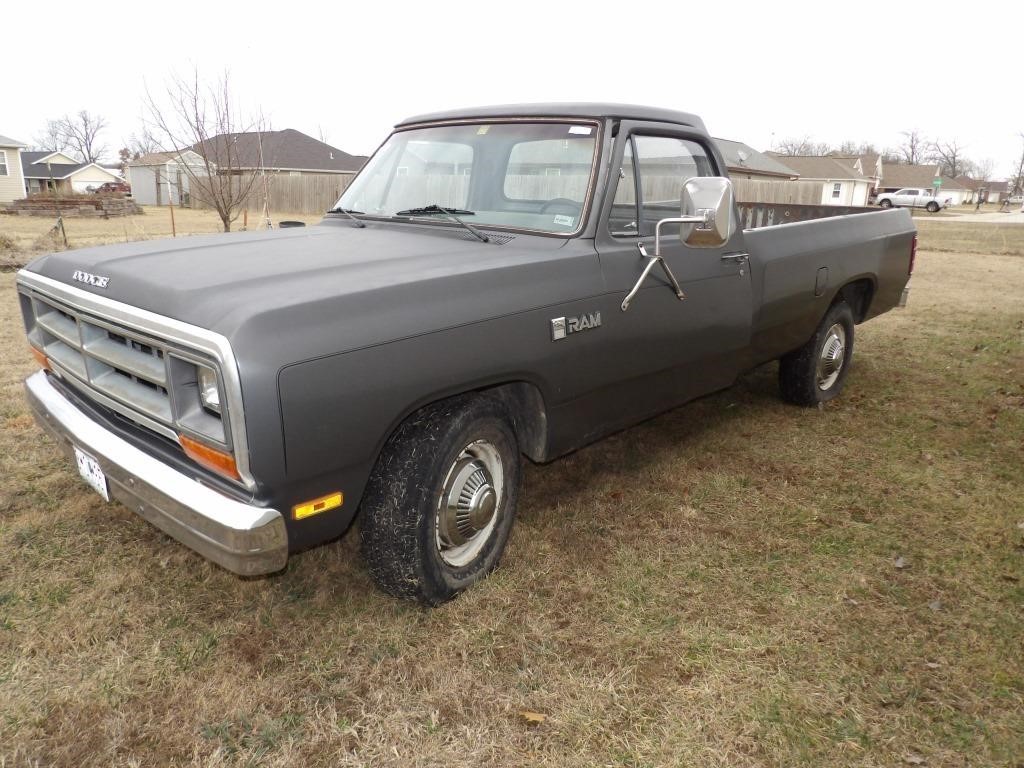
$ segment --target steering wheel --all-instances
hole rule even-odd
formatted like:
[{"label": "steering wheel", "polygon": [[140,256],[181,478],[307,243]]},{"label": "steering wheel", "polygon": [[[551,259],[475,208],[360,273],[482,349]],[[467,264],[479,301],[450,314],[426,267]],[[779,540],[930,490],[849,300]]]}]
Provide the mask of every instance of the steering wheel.
[{"label": "steering wheel", "polygon": [[554,198],[544,203],[538,213],[548,213],[552,207],[558,206],[562,206],[563,209],[568,208],[576,215],[580,212],[582,207],[581,204],[567,198]]}]

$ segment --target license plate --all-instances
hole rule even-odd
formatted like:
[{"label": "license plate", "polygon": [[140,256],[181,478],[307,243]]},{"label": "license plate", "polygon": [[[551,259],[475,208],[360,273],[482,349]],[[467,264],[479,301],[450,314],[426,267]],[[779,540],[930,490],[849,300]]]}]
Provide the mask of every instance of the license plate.
[{"label": "license plate", "polygon": [[74,451],[79,472],[81,476],[86,482],[91,487],[107,501],[109,502],[109,493],[107,481],[105,476],[97,461],[75,446]]}]

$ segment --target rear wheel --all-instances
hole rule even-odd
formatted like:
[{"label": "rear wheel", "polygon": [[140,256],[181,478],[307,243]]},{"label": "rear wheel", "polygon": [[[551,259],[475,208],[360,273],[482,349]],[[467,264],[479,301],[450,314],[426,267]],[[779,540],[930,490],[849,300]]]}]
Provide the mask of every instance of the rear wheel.
[{"label": "rear wheel", "polygon": [[854,320],[852,311],[846,301],[840,301],[832,305],[822,320],[811,339],[801,347],[785,355],[780,361],[779,373],[781,394],[784,400],[798,405],[811,406],[829,401],[839,394],[847,376],[853,352],[854,334]]},{"label": "rear wheel", "polygon": [[459,397],[426,407],[404,421],[385,445],[367,488],[362,505],[360,532],[362,554],[374,579],[387,593],[433,605],[445,602],[484,577],[496,567],[508,538],[515,514],[521,466],[519,448],[503,405],[487,397]]},{"label": "rear wheel", "polygon": [[934,202],[929,202],[926,206],[926,210],[929,212],[934,213],[938,211],[939,207],[938,203],[933,201]]},{"label": "rear wheel", "polygon": [[880,207],[885,208],[891,208],[893,204],[891,200],[887,199],[884,199],[879,202]]}]

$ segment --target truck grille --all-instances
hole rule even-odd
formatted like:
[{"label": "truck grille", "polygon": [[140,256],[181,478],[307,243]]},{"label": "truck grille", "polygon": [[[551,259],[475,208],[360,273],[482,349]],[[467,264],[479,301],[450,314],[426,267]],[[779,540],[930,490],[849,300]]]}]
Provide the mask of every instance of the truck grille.
[{"label": "truck grille", "polygon": [[166,350],[155,341],[138,339],[124,329],[109,326],[81,316],[68,309],[34,296],[32,301],[36,324],[30,335],[31,340],[56,364],[97,391],[151,418],[169,426],[173,418],[170,397],[167,386]]},{"label": "truck grille", "polygon": [[113,322],[84,313],[51,298],[35,294],[27,297],[26,318],[30,343],[45,354],[52,367],[91,398],[140,424],[176,441],[183,430],[229,448],[228,435],[220,415],[204,410],[199,403],[196,387],[196,364],[215,368],[213,361],[197,361],[191,353]]}]

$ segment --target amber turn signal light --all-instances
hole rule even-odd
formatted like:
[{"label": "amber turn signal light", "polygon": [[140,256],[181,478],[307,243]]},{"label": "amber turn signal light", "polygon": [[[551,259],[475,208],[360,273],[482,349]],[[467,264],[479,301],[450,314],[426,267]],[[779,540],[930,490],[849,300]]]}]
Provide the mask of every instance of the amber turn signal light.
[{"label": "amber turn signal light", "polygon": [[300,520],[325,511],[339,507],[343,504],[344,497],[343,493],[339,491],[305,502],[295,505],[292,511],[293,519]]},{"label": "amber turn signal light", "polygon": [[50,369],[50,364],[48,359],[42,351],[34,347],[30,347],[33,356],[43,369]]},{"label": "amber turn signal light", "polygon": [[235,460],[231,454],[217,450],[184,435],[179,435],[179,441],[186,454],[192,459],[202,466],[233,479],[240,479]]}]

